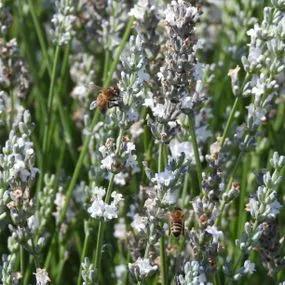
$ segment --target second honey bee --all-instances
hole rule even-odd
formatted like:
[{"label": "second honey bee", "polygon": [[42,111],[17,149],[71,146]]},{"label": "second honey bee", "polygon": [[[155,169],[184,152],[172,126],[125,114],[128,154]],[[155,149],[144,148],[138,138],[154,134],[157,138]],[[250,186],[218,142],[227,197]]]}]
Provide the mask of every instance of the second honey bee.
[{"label": "second honey bee", "polygon": [[178,237],[182,234],[183,236],[185,231],[184,226],[184,214],[181,208],[176,207],[174,210],[175,211],[170,212],[169,216],[170,228],[170,232],[173,236]]},{"label": "second honey bee", "polygon": [[108,110],[107,109],[118,106],[119,102],[120,89],[116,86],[111,86],[113,87],[106,88],[102,88],[99,93],[96,99],[96,100],[91,103],[90,109],[95,109],[93,108],[98,107],[101,112],[104,113]]}]

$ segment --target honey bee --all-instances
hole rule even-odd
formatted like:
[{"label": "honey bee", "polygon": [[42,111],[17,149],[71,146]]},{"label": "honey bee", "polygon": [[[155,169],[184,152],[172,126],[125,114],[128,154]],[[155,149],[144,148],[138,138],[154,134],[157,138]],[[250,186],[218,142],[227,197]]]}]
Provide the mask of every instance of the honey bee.
[{"label": "honey bee", "polygon": [[112,87],[105,88],[101,88],[97,97],[96,100],[91,103],[90,108],[91,110],[97,107],[98,107],[101,112],[104,113],[106,112],[108,108],[112,108],[113,107],[118,106],[118,101],[120,93],[120,89],[116,86],[110,86]]},{"label": "honey bee", "polygon": [[173,236],[178,237],[182,234],[183,236],[184,234],[184,215],[181,208],[176,207],[174,210],[175,211],[170,212],[169,216],[170,228],[170,232]]}]

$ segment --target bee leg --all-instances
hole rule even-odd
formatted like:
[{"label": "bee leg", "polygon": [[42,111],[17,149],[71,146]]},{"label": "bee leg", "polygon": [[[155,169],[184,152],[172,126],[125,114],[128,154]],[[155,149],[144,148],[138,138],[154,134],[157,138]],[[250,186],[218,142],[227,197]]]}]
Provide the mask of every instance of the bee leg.
[{"label": "bee leg", "polygon": [[117,107],[119,106],[119,104],[117,100],[110,100],[108,103],[108,108]]}]

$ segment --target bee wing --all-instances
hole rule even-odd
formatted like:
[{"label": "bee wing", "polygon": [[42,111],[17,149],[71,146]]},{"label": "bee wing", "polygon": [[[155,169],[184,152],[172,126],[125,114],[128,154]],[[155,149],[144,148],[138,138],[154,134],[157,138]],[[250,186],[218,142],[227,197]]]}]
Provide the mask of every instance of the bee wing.
[{"label": "bee wing", "polygon": [[97,85],[92,82],[89,83],[85,85],[85,86],[88,91],[88,93],[97,93],[103,88]]},{"label": "bee wing", "polygon": [[[102,89],[103,88],[97,85],[92,82],[85,85],[85,86],[87,90],[88,93],[99,93],[100,89],[101,91]],[[97,106],[97,103],[95,99],[94,101],[92,101],[89,108],[90,110],[94,110]]]},{"label": "bee wing", "polygon": [[96,108],[97,104],[96,100],[92,101],[89,108],[90,110],[94,110]]}]

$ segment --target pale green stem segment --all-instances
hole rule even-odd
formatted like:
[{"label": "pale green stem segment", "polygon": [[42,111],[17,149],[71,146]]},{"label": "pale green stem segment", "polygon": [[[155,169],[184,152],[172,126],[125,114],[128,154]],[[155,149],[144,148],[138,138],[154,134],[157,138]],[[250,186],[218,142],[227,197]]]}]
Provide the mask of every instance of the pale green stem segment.
[{"label": "pale green stem segment", "polygon": [[49,60],[49,58],[43,34],[38,20],[32,0],[28,0],[29,7],[32,17],[33,21],[36,31],[37,36],[39,41],[42,52],[45,60],[49,75],[51,78],[52,71],[50,67]]},{"label": "pale green stem segment", "polygon": [[[162,235],[160,238],[160,269],[161,279],[162,285],[166,285],[167,283],[167,274],[166,261],[165,242],[165,238],[163,234]],[[159,149],[158,166],[158,172],[161,172],[162,170],[162,163],[163,149],[163,145],[161,142],[159,145]]]},{"label": "pale green stem segment", "polygon": [[196,166],[196,168],[198,180],[200,192],[201,194],[202,188],[202,167],[200,159],[198,144],[195,129],[195,122],[193,117],[191,116],[189,116],[189,127],[191,138],[194,154]]},{"label": "pale green stem segment", "polygon": [[238,106],[239,100],[240,97],[236,97],[236,98],[232,107],[230,114],[228,118],[224,132],[222,138],[221,142],[221,146],[222,148],[228,135],[229,130],[232,124],[232,122],[234,118],[234,116]]},{"label": "pale green stem segment", "polygon": [[[52,76],[52,71],[50,65],[50,61],[47,49],[42,30],[40,26],[32,0],[28,0],[29,7],[32,17],[36,32],[40,45],[44,60],[46,64],[48,72],[50,79]],[[56,92],[57,106],[59,110],[60,117],[64,130],[64,137],[66,141],[67,145],[68,143],[70,153],[73,159],[75,159],[75,155],[73,149],[71,137],[71,132],[69,128],[67,116],[61,103],[60,97],[58,92]],[[63,65],[61,77],[61,80],[66,71],[67,62],[69,51],[69,45],[65,50]]]},{"label": "pale green stem segment", "polygon": [[51,112],[54,94],[55,81],[56,77],[56,69],[59,57],[60,46],[56,46],[55,54],[52,71],[50,87],[49,89],[48,102],[47,112],[45,120],[45,125],[43,143],[42,149],[43,151],[43,156],[41,164],[40,185],[40,189],[41,187],[43,182],[44,168],[45,170],[44,163],[44,159],[47,153],[48,139],[49,130],[51,119]]}]

